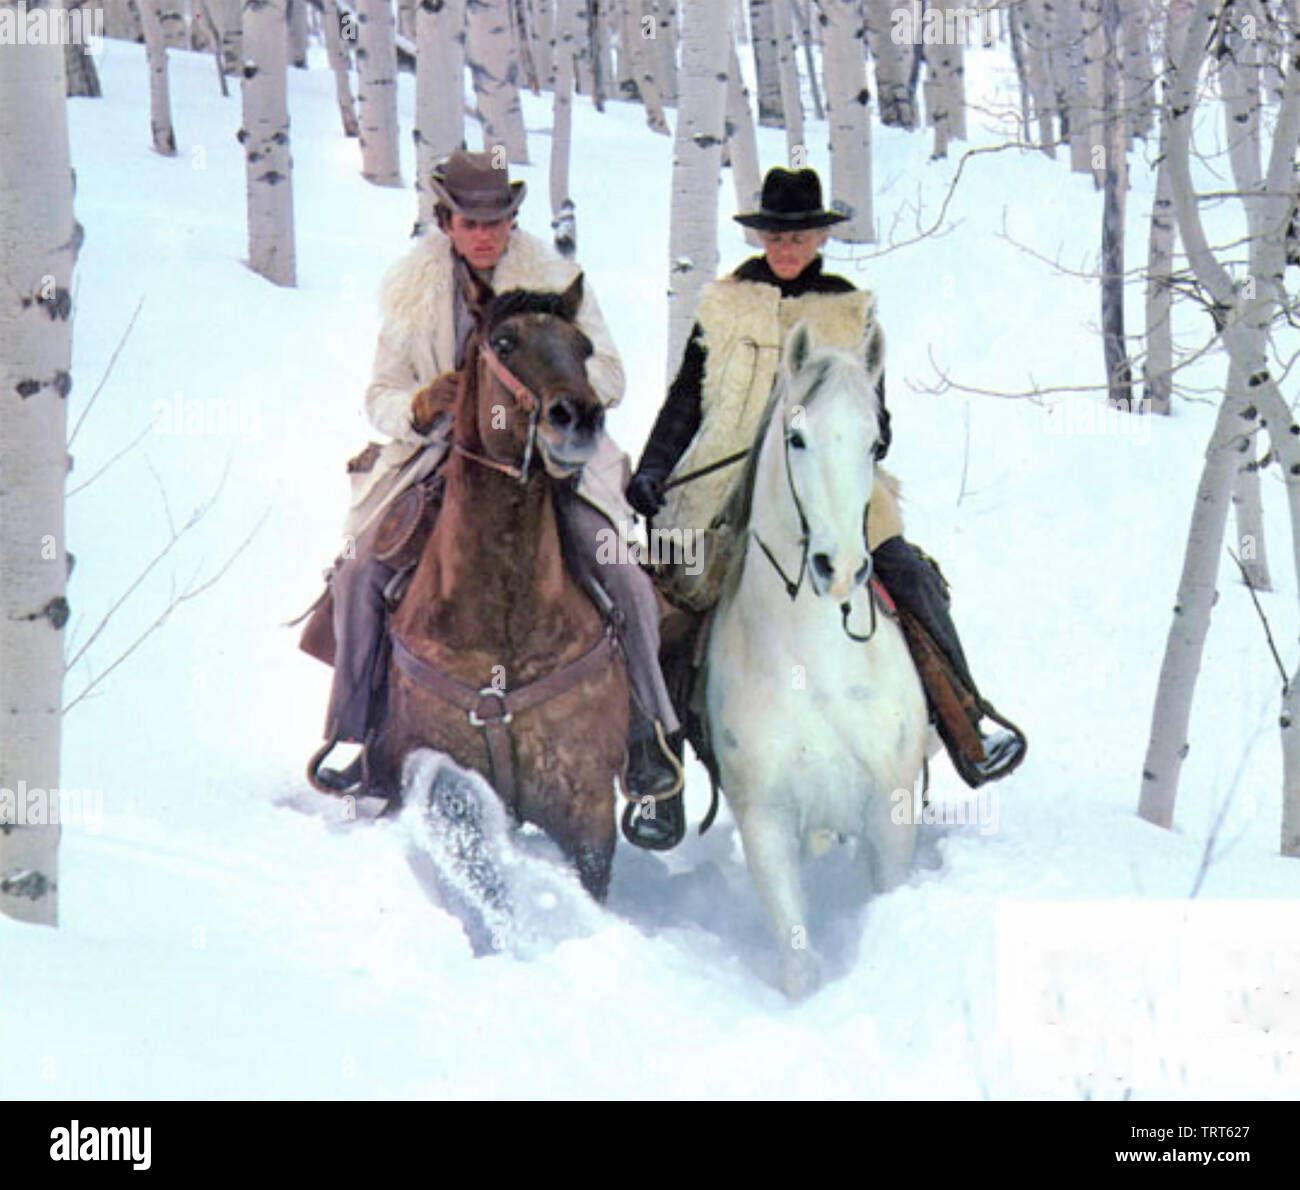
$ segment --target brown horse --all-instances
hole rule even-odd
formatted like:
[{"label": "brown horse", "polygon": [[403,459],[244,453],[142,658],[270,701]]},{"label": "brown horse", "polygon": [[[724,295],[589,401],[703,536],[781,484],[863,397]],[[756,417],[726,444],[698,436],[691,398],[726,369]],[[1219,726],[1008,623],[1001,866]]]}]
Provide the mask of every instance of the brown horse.
[{"label": "brown horse", "polygon": [[385,721],[373,747],[376,773],[393,788],[405,757],[415,748],[432,747],[486,776],[518,821],[542,827],[574,864],[584,886],[598,901],[606,894],[615,844],[615,779],[625,764],[628,706],[627,675],[612,631],[565,566],[554,500],[593,452],[601,431],[604,410],[584,370],[592,346],[572,322],[583,297],[581,275],[564,294],[509,292],[492,300],[471,343],[454,416],[453,450],[442,471],[447,480],[441,512],[391,626],[392,647]]}]

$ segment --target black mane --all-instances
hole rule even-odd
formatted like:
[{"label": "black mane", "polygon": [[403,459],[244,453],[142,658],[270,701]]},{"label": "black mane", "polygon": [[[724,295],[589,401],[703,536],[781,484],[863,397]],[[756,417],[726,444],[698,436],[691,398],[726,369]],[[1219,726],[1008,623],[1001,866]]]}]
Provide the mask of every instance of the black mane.
[{"label": "black mane", "polygon": [[488,308],[486,324],[489,331],[507,318],[518,315],[539,314],[557,316],[572,324],[573,318],[565,302],[563,294],[558,293],[517,289],[496,296]]}]

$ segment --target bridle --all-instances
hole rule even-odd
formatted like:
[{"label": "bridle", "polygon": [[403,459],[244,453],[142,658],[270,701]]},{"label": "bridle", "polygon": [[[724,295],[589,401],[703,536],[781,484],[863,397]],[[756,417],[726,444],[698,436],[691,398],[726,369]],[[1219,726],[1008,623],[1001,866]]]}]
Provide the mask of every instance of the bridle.
[{"label": "bridle", "polygon": [[[811,537],[806,511],[794,481],[790,457],[790,432],[783,430],[784,468],[789,489],[799,521],[801,558],[797,578],[792,580],[767,544],[754,528],[748,531],[759,546],[783,582],[787,594],[792,602],[796,600],[807,572]],[[874,565],[871,553],[868,547],[865,577],[860,581],[867,585],[870,614],[870,626],[865,634],[855,633],[848,624],[851,607],[847,598],[840,604],[842,628],[848,638],[856,643],[865,643],[871,640],[876,630],[876,601],[872,581]],[[865,543],[867,514],[870,500],[863,511],[863,532]]]},{"label": "bridle", "polygon": [[452,448],[453,452],[479,464],[510,476],[521,483],[527,482],[534,453],[541,405],[538,395],[509,370],[484,337],[477,346],[477,362],[480,368],[485,367],[497,381],[513,397],[517,407],[529,414],[529,425],[521,463],[517,466],[495,460],[471,450],[460,443],[454,442]]}]

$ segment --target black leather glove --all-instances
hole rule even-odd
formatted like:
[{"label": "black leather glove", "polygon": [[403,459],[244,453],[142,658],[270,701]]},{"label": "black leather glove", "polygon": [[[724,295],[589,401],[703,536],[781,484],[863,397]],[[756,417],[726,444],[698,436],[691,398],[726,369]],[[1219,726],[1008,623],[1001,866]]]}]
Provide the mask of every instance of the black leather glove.
[{"label": "black leather glove", "polygon": [[662,508],[665,502],[664,477],[654,470],[638,470],[631,480],[626,491],[626,497],[633,508],[648,520],[654,517]]}]

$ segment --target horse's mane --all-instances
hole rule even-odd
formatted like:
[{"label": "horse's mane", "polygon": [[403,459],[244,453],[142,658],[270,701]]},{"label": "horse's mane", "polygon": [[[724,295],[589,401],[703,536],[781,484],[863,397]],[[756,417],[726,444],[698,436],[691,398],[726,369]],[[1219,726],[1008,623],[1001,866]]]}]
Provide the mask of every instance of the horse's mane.
[{"label": "horse's mane", "polygon": [[509,317],[526,314],[541,314],[559,317],[570,323],[574,321],[573,316],[565,302],[563,293],[517,289],[495,296],[487,310],[485,325],[488,332]]}]

